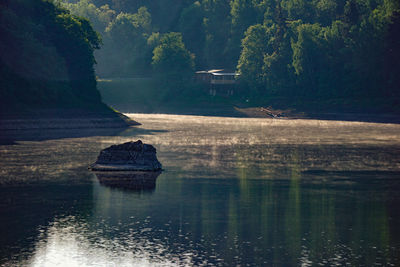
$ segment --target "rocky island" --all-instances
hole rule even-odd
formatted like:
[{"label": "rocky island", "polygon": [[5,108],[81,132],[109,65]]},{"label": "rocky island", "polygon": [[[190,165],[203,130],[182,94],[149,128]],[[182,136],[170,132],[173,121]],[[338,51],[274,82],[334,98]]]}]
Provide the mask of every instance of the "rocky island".
[{"label": "rocky island", "polygon": [[158,160],[156,156],[156,150],[153,146],[148,144],[144,144],[141,140],[134,142],[129,142],[117,145],[113,145],[109,147],[102,150],[99,155],[95,163],[90,166],[89,168],[94,171],[158,171],[162,170],[162,165]]}]

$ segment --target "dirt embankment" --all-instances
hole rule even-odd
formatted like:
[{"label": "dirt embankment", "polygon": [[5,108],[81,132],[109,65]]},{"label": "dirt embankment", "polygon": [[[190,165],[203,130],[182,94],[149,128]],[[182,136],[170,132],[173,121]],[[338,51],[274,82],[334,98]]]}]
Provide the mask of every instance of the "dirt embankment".
[{"label": "dirt embankment", "polygon": [[18,130],[41,129],[82,129],[105,128],[124,128],[135,125],[141,125],[137,122],[120,113],[112,111],[96,112],[90,112],[79,110],[41,110],[39,111],[35,111],[31,113],[9,114],[3,114],[0,118],[0,130]]},{"label": "dirt embankment", "polygon": [[295,112],[294,110],[288,109],[284,110],[280,109],[275,109],[269,106],[270,107],[261,107],[241,108],[235,107],[235,110],[244,114],[249,117],[264,118],[293,118],[291,119],[298,118],[305,118],[307,117],[305,113]]},{"label": "dirt embankment", "polygon": [[400,123],[400,116],[396,114],[381,114],[370,112],[371,113],[347,112],[299,112],[295,110],[291,109],[275,109],[270,106],[268,107],[258,107],[242,108],[234,107],[235,110],[239,112],[248,117],[261,118],[275,118],[298,119],[310,119],[331,120],[354,121],[366,122],[389,123]]}]

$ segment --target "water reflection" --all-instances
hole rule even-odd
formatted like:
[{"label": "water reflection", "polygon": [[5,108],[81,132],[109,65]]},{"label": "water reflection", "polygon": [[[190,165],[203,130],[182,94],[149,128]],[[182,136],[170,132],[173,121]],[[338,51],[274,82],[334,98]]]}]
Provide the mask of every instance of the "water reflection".
[{"label": "water reflection", "polygon": [[161,174],[161,171],[121,171],[107,172],[101,171],[103,172],[94,172],[99,181],[101,185],[108,186],[108,187],[122,189],[134,191],[142,191],[151,192],[155,190],[156,186],[156,181],[157,177]]},{"label": "water reflection", "polygon": [[157,194],[149,195],[132,194],[93,183],[93,210],[84,213],[56,218],[46,228],[42,228],[31,256],[15,265],[40,266],[236,266],[240,265],[261,266],[277,265],[282,266],[371,266],[375,265],[398,266],[400,262],[399,253],[399,243],[394,225],[390,221],[399,222],[399,214],[391,214],[396,208],[386,203],[395,196],[397,204],[399,185],[388,191],[379,186],[371,189],[368,184],[358,181],[351,184],[336,185],[335,189],[302,182],[298,172],[294,171],[290,180],[256,180],[249,178],[246,182],[230,179],[217,182],[213,179],[190,179],[179,187],[180,180],[168,175],[159,181]]},{"label": "water reflection", "polygon": [[0,266],[26,266],[20,262],[30,257],[35,251],[35,243],[42,239],[42,235],[53,221],[55,216],[85,216],[93,209],[92,194],[92,188],[91,184],[70,182],[69,184],[49,183],[32,183],[27,185],[19,184],[4,186],[0,184]]},{"label": "water reflection", "polygon": [[40,240],[35,247],[35,252],[31,259],[25,261],[23,265],[36,267],[57,266],[67,266],[65,267],[78,266],[82,267],[89,266],[193,266],[190,253],[180,256],[169,254],[167,249],[159,242],[148,240],[142,237],[151,229],[143,228],[139,230],[132,226],[124,237],[118,237],[110,238],[107,234],[118,231],[118,225],[111,228],[98,222],[96,230],[84,220],[72,216],[60,219],[56,219],[47,230],[40,235]]},{"label": "water reflection", "polygon": [[[0,146],[0,237],[0,266],[208,266],[343,266],[400,266],[400,152],[400,125],[315,121],[281,121],[256,119],[208,118],[190,116],[140,115],[134,117],[141,122],[140,130],[128,131],[118,136],[86,137],[29,142]],[[151,180],[150,194],[129,190],[114,190],[114,186],[132,187],[129,180],[105,175],[96,176],[87,170],[87,166],[94,161],[101,148],[139,138],[156,146],[159,158],[166,171]],[[26,183],[37,181],[28,190]],[[139,184],[145,179],[138,178]]]}]

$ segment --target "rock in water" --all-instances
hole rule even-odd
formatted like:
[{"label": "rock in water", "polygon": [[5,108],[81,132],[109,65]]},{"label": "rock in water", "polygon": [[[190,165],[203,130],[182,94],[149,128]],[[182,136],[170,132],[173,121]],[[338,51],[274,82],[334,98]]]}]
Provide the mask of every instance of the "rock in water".
[{"label": "rock in water", "polygon": [[156,149],[151,145],[145,144],[140,140],[134,142],[128,142],[123,144],[117,145],[112,145],[112,146],[102,150],[99,155],[96,162],[90,167],[91,170],[96,171],[158,171],[162,169],[162,165],[158,160],[156,156]]}]

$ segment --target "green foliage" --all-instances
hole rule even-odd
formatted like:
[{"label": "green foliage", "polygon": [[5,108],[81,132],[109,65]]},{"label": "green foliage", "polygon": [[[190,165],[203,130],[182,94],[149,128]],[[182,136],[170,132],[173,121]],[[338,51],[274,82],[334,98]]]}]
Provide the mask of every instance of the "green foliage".
[{"label": "green foliage", "polygon": [[179,33],[172,32],[163,35],[160,40],[159,45],[155,47],[153,51],[152,64],[157,75],[167,78],[168,80],[175,81],[187,80],[193,75],[194,65],[194,58],[186,48],[182,40],[182,35]]},{"label": "green foliage", "polygon": [[239,57],[240,53],[240,40],[243,39],[245,32],[249,26],[254,25],[258,23],[263,23],[258,16],[257,9],[252,0],[232,0],[231,3],[231,10],[230,12],[232,20],[232,24],[231,29],[232,35],[229,40],[228,46],[229,50],[229,54],[234,58],[236,62]]},{"label": "green foliage", "polygon": [[399,87],[400,81],[400,21],[400,9],[398,9],[390,15],[389,19],[389,23],[385,38],[384,57],[384,79],[386,80],[387,86],[384,93],[388,96],[400,96],[400,91]]},{"label": "green foliage", "polygon": [[96,31],[102,32],[115,17],[116,15],[116,11],[112,10],[108,4],[103,5],[98,7],[94,4],[92,0],[81,0],[75,3],[56,1],[61,5],[72,12],[71,13],[81,17],[84,17],[90,20],[93,26]]},{"label": "green foliage", "polygon": [[[398,59],[398,46],[398,38],[394,38],[394,32],[398,31],[397,23],[390,23],[390,17],[396,17],[398,6],[394,5],[394,1],[362,1],[352,0],[335,2],[326,0],[316,1],[289,0],[280,2],[276,7],[272,5],[266,10],[265,23],[268,27],[260,25],[251,26],[246,33],[242,43],[243,48],[238,63],[238,69],[242,74],[242,78],[249,88],[257,88],[259,95],[266,94],[270,96],[276,95],[306,99],[318,99],[343,98],[352,99],[357,98],[382,97],[386,95],[398,95],[399,89],[394,86],[399,70],[398,60],[389,60],[388,54],[393,58]],[[394,29],[391,34],[389,29]]]},{"label": "green foliage", "polygon": [[138,13],[134,14],[124,13],[120,13],[113,22],[109,24],[105,31],[109,36],[113,40],[120,42],[132,42],[132,38],[135,39],[139,35],[150,32],[151,17],[146,8],[144,6],[138,10]]},{"label": "green foliage", "polygon": [[179,21],[179,30],[182,34],[183,40],[189,51],[190,51],[196,55],[196,66],[200,67],[202,68],[206,66],[206,63],[203,56],[202,57],[205,44],[205,30],[203,26],[204,12],[200,2],[196,1],[191,5],[184,9],[182,11]]},{"label": "green foliage", "polygon": [[182,36],[180,33],[171,32],[162,35],[158,42],[159,44],[154,48],[153,52],[152,63],[154,71],[154,76],[160,88],[164,88],[159,93],[164,101],[168,102],[180,95],[182,95],[186,89],[190,88],[191,80],[194,69],[194,56],[186,49],[182,40]]},{"label": "green foliage", "polygon": [[264,74],[264,58],[273,53],[270,41],[273,37],[270,29],[263,25],[258,24],[252,26],[246,31],[245,36],[242,42],[243,49],[241,53],[240,58],[238,62],[238,69],[241,74],[241,79],[247,83],[250,88],[257,88],[263,84],[265,79]]},{"label": "green foliage", "polygon": [[[293,101],[321,101],[325,99],[344,99],[348,102],[357,98],[399,96],[399,46],[398,35],[400,2],[396,0],[186,0],[182,1],[164,0],[147,1],[143,0],[87,0],[71,1],[63,0],[63,5],[77,15],[88,17],[97,29],[101,29],[104,38],[104,48],[97,53],[98,73],[102,76],[124,76],[147,75],[164,73],[166,77],[180,78],[179,74],[189,77],[193,60],[190,54],[194,54],[196,66],[202,69],[220,68],[231,69],[236,68],[241,74],[243,93],[256,97],[268,99],[281,97]],[[170,37],[168,32],[175,32]]]},{"label": "green foliage", "polygon": [[87,19],[72,15],[67,11],[57,7],[51,1],[39,0],[3,1],[0,11],[0,35],[2,36],[0,44],[0,62],[1,104],[2,108],[7,107],[14,109],[34,107],[47,108],[51,107],[94,106],[102,106],[100,96],[96,88],[96,81],[93,66],[95,62],[93,52],[100,47],[101,41],[100,37],[92,28]]},{"label": "green foliage", "polygon": [[205,43],[203,56],[206,63],[206,68],[212,68],[229,67],[230,56],[227,50],[231,24],[230,13],[230,6],[229,1],[221,0],[202,0],[202,7],[204,11],[203,27],[205,32]]},{"label": "green foliage", "polygon": [[121,13],[106,27],[104,34],[104,49],[97,54],[98,60],[100,63],[97,70],[102,74],[108,74],[108,76],[131,76],[135,74],[147,74],[151,69],[150,65],[151,57],[151,50],[147,45],[147,39],[151,31],[151,16],[146,7],[142,7],[138,9],[137,13],[132,14],[128,13]]}]

